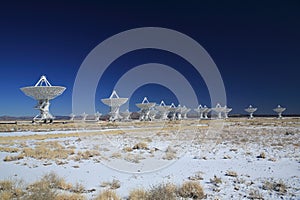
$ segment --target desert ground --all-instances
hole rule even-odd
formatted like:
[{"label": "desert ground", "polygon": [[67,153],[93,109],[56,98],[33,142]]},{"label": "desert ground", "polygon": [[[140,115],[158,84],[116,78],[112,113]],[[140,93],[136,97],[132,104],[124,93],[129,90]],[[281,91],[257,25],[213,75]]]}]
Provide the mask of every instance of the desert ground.
[{"label": "desert ground", "polygon": [[191,119],[178,121],[126,122],[59,122],[52,124],[33,124],[22,122],[8,124],[0,123],[0,199],[145,199],[300,199],[300,118],[256,118],[252,119],[242,118],[231,118],[224,120],[205,120]]}]

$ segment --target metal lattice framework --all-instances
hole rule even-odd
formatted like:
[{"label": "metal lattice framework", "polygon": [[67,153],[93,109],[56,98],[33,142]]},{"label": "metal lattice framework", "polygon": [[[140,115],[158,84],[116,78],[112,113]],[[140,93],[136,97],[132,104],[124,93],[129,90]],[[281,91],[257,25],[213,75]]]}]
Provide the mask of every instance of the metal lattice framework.
[{"label": "metal lattice framework", "polygon": [[115,89],[110,96],[110,97],[105,99],[101,99],[101,101],[105,104],[110,107],[110,114],[109,112],[110,117],[109,119],[110,121],[114,121],[122,119],[122,117],[119,110],[121,105],[125,104],[128,100],[128,98],[120,98],[116,92]]},{"label": "metal lattice framework", "polygon": [[36,86],[31,86],[20,88],[23,93],[28,96],[38,101],[37,105],[34,107],[39,110],[40,110],[40,114],[36,115],[33,119],[33,121],[42,121],[47,122],[48,119],[51,123],[54,118],[49,111],[50,101],[50,100],[55,98],[60,95],[64,92],[66,88],[61,86],[52,86],[46,78],[46,76],[41,76],[40,80],[34,85]]}]

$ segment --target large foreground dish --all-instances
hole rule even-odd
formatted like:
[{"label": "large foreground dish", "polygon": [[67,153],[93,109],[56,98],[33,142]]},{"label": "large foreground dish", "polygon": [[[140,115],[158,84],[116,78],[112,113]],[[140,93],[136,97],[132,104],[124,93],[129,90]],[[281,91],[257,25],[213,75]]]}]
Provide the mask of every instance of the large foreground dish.
[{"label": "large foreground dish", "polygon": [[60,95],[64,92],[66,88],[61,86],[52,86],[48,81],[45,76],[41,76],[40,80],[34,85],[36,86],[31,86],[20,88],[22,92],[26,95],[35,99],[38,101],[37,105],[34,107],[39,110],[40,110],[40,114],[39,114],[33,118],[33,122],[38,121],[42,121],[46,123],[48,119],[51,123],[52,122],[54,118],[49,111],[50,101],[49,103],[50,100],[55,98]]}]

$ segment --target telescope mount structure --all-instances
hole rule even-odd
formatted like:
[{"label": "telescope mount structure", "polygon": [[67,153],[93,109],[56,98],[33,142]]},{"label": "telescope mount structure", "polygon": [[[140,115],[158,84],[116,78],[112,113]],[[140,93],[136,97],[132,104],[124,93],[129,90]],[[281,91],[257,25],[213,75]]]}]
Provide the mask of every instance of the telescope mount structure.
[{"label": "telescope mount structure", "polygon": [[159,112],[160,120],[166,120],[168,119],[169,109],[170,111],[170,106],[168,106],[164,103],[163,99],[160,104],[155,107],[155,109]]},{"label": "telescope mount structure", "polygon": [[152,103],[148,101],[147,97],[144,97],[143,101],[141,102],[143,103],[139,103],[135,105],[139,108],[140,108],[140,120],[143,121],[150,121],[152,120],[150,116],[151,107],[152,109],[156,104],[157,103]]},{"label": "telescope mount structure", "polygon": [[60,95],[64,92],[66,88],[61,86],[52,86],[47,79],[46,76],[43,75],[35,85],[36,86],[32,86],[24,87],[20,88],[23,93],[28,96],[32,98],[37,100],[38,104],[34,107],[41,112],[33,118],[32,122],[42,122],[47,123],[47,121],[51,123],[52,123],[54,118],[52,114],[49,111],[50,104],[50,100],[54,99]]},{"label": "telescope mount structure", "polygon": [[222,118],[222,111],[223,113],[225,109],[222,107],[221,106],[219,103],[215,106],[217,107],[212,108],[213,111],[217,113],[217,118],[220,119]]},{"label": "telescope mount structure", "polygon": [[279,105],[278,104],[277,108],[273,109],[274,112],[278,113],[278,118],[282,118],[282,112],[283,112],[287,109],[285,108],[284,108]]},{"label": "telescope mount structure", "polygon": [[[204,117],[204,113],[209,109],[205,106],[203,107],[201,104],[195,109],[194,110],[198,113],[199,113],[200,120],[201,119],[205,118]],[[207,115],[206,116],[207,118]]]},{"label": "telescope mount structure", "polygon": [[109,119],[110,121],[114,121],[121,120],[122,118],[122,116],[120,114],[120,106],[124,104],[128,101],[128,98],[120,98],[116,92],[115,89],[110,96],[109,98],[101,99],[102,102],[106,105],[110,107],[110,111],[109,113],[110,117]]},{"label": "telescope mount structure", "polygon": [[249,113],[249,118],[252,119],[253,119],[253,113],[258,109],[251,106],[253,105],[249,105],[249,107],[244,110],[248,113]]}]

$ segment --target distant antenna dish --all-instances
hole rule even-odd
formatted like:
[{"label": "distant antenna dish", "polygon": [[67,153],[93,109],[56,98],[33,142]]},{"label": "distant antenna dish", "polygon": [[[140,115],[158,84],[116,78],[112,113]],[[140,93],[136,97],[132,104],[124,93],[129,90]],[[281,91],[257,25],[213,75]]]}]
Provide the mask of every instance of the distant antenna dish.
[{"label": "distant antenna dish", "polygon": [[249,105],[249,107],[244,110],[249,113],[249,118],[252,119],[253,117],[253,113],[258,109],[251,106],[253,105]]},{"label": "distant antenna dish", "polygon": [[147,98],[148,97],[144,97],[144,98],[142,102],[143,103],[140,103],[136,104],[137,107],[141,109],[140,112],[140,120],[143,121],[151,121],[151,119],[149,115],[150,113],[150,109],[154,107],[157,104],[155,103],[150,103]]},{"label": "distant antenna dish", "polygon": [[227,119],[228,117],[228,113],[232,111],[232,108],[228,108],[226,104],[224,107],[224,118]]},{"label": "distant antenna dish", "polygon": [[36,106],[34,107],[39,110],[40,110],[40,114],[39,114],[33,118],[33,122],[38,121],[42,121],[46,123],[47,121],[52,122],[54,118],[49,111],[50,101],[49,103],[50,100],[55,98],[63,93],[66,88],[61,86],[52,86],[48,81],[45,76],[41,76],[41,77],[37,83],[33,86],[26,87],[20,88],[24,94],[37,100],[38,102]]},{"label": "distant antenna dish", "polygon": [[282,112],[283,112],[287,109],[285,108],[284,108],[279,105],[278,104],[277,108],[273,109],[273,112],[274,110],[277,114],[278,112],[278,118],[282,118]]},{"label": "distant antenna dish", "polygon": [[198,106],[199,107],[193,110],[196,111],[198,114],[199,112],[200,119],[203,119],[204,118],[204,114],[209,108],[208,109],[205,105],[204,108],[201,104]]},{"label": "distant antenna dish", "polygon": [[168,119],[169,109],[170,111],[170,106],[168,106],[163,102],[165,101],[161,101],[161,103],[159,105],[155,106],[155,108],[159,113],[161,121],[162,120],[166,120]]},{"label": "distant antenna dish", "polygon": [[215,106],[217,107],[212,108],[213,111],[217,113],[218,119],[221,119],[222,117],[222,112],[226,111],[225,110],[225,108],[220,106],[222,105],[219,104],[219,103]]},{"label": "distant antenna dish", "polygon": [[120,106],[126,103],[128,99],[129,98],[120,98],[116,92],[115,90],[114,90],[109,98],[101,99],[101,101],[105,104],[110,107],[110,114],[109,112],[110,117],[110,121],[113,121],[122,119],[122,117],[119,112]]}]

